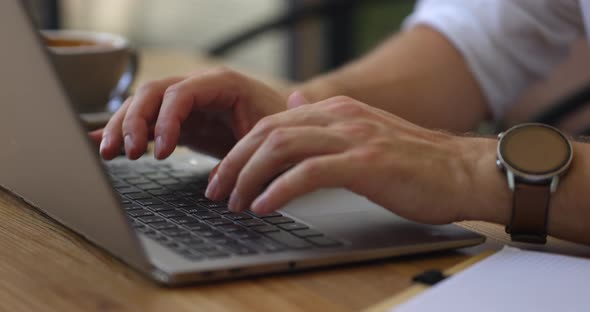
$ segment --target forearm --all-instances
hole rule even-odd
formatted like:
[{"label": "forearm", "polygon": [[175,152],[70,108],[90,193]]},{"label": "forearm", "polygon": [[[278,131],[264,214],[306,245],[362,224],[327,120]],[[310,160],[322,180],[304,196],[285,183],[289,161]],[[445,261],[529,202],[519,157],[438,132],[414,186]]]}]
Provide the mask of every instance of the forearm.
[{"label": "forearm", "polygon": [[[509,190],[505,174],[495,166],[497,139],[466,139],[465,158],[474,166],[467,165],[472,182],[468,183],[473,188],[466,191],[469,195],[463,210],[462,220],[482,220],[506,225],[510,222],[512,207],[512,192]],[[574,157],[569,173],[562,178],[557,190],[551,197],[549,206],[547,230],[550,235],[563,239],[590,244],[590,193],[586,190],[590,189],[590,144],[580,143],[574,143]]]},{"label": "forearm", "polygon": [[299,86],[307,98],[313,101],[317,101],[337,95],[347,95],[371,105],[388,111],[420,125],[430,128],[437,128],[458,131],[467,131],[473,129],[488,113],[486,102],[478,84],[461,55],[447,39],[431,28],[421,26],[396,35],[367,56],[336,71],[319,77]]}]

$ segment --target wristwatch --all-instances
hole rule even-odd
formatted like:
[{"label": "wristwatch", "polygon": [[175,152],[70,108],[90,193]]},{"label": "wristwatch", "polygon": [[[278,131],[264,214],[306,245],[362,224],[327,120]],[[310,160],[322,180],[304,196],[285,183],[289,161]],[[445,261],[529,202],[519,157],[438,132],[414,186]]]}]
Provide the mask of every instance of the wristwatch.
[{"label": "wristwatch", "polygon": [[506,173],[509,188],[513,193],[513,203],[511,220],[505,231],[510,234],[513,241],[542,244],[546,243],[548,212],[551,194],[556,191],[561,177],[568,171],[573,157],[573,148],[571,142],[562,132],[555,128],[544,124],[534,123],[525,123],[511,128],[499,135],[496,165]]}]

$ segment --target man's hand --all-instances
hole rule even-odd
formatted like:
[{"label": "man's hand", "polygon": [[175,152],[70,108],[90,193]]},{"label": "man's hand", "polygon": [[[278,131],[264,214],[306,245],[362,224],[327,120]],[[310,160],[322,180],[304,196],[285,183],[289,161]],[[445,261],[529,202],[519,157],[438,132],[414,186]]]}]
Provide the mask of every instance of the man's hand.
[{"label": "man's hand", "polygon": [[[487,169],[495,170],[493,140],[459,137],[440,132],[424,129],[391,114],[346,97],[336,97],[314,104],[304,105],[262,119],[230,152],[222,161],[207,190],[207,196],[217,201],[230,196],[230,210],[239,211],[251,208],[254,212],[262,214],[271,212],[281,207],[294,198],[321,188],[342,187],[367,197],[372,201],[389,209],[399,215],[416,221],[430,223],[446,223],[462,219],[469,215],[462,209],[479,203],[474,193],[483,198],[481,186],[486,184],[485,179],[479,178],[475,167],[481,164],[482,157],[489,158],[489,164],[483,163]],[[501,174],[491,173],[501,181],[497,185],[502,185]]]},{"label": "man's hand", "polygon": [[129,159],[137,159],[146,151],[149,140],[155,139],[155,158],[162,159],[168,157],[178,144],[183,144],[210,155],[222,157],[231,149],[238,140],[248,133],[259,119],[286,109],[286,100],[285,96],[256,80],[224,68],[195,73],[185,77],[173,77],[151,82],[140,87],[134,96],[130,97],[111,119],[105,128],[91,133],[91,137],[100,144],[100,152],[103,158],[111,159],[117,156],[123,146]]}]

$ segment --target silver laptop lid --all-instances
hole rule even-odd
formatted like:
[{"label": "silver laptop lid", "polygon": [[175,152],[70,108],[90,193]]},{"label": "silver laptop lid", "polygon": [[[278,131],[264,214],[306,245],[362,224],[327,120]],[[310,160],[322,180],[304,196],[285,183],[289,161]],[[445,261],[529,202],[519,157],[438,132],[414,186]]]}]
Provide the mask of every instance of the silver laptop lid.
[{"label": "silver laptop lid", "polygon": [[0,131],[0,185],[13,192],[58,221],[137,268],[148,270],[149,264],[137,238],[128,224],[103,170],[97,155],[78,119],[70,107],[68,99],[56,75],[38,35],[21,1],[0,1],[0,18],[3,22],[0,28],[0,40],[2,44],[0,51]]}]

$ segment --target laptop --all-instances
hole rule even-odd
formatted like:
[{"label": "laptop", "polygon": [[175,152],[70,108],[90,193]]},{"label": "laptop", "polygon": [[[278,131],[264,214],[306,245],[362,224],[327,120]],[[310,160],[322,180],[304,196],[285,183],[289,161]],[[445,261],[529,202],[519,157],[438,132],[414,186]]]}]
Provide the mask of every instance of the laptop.
[{"label": "laptop", "polygon": [[0,185],[51,218],[74,231],[120,260],[161,284],[177,285],[304,269],[464,247],[482,243],[485,238],[454,225],[431,226],[419,224],[403,219],[362,197],[342,189],[321,190],[298,198],[276,213],[260,217],[248,212],[236,214],[227,211],[227,202],[212,202],[203,197],[208,173],[219,160],[188,151],[175,153],[169,160],[158,162],[148,155],[135,162],[120,158],[107,163],[100,160],[95,147],[90,141],[57,76],[24,5],[18,1],[0,1],[0,16],[4,26],[0,28],[0,41],[4,42],[0,51],[0,143]]}]

